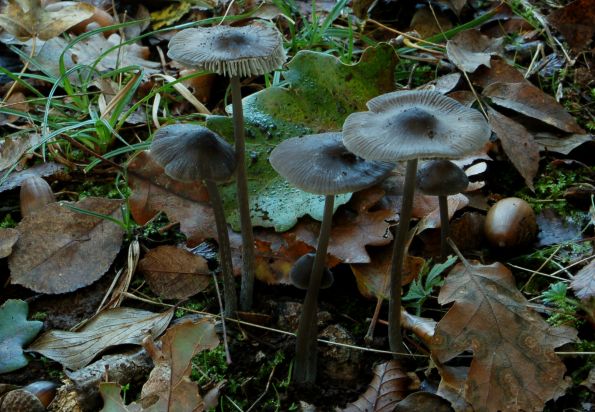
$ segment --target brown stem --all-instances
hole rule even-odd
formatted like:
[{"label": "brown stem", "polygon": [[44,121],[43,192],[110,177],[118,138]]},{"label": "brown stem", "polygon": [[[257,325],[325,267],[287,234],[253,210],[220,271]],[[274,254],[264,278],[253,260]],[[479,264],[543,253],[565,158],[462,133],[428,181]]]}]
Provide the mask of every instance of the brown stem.
[{"label": "brown stem", "polygon": [[218,237],[221,270],[222,270],[224,290],[225,306],[225,316],[229,317],[235,314],[237,310],[237,299],[234,280],[230,245],[228,233],[228,229],[222,203],[216,183],[211,180],[205,180],[209,198],[213,208]]},{"label": "brown stem", "polygon": [[439,200],[439,205],[441,228],[441,255],[443,260],[445,260],[447,256],[449,251],[449,247],[447,241],[449,234],[449,216],[448,207],[447,196],[438,196]]},{"label": "brown stem", "polygon": [[405,254],[405,247],[411,218],[417,166],[417,159],[408,160],[407,164],[403,197],[398,228],[394,242],[390,276],[391,276],[390,291],[389,314],[389,345],[392,352],[404,353],[404,348],[401,333],[401,309],[402,277],[403,265]]},{"label": "brown stem", "polygon": [[319,235],[316,254],[311,274],[309,286],[306,294],[298,327],[296,345],[296,354],[293,372],[294,382],[299,385],[314,383],[316,376],[317,352],[317,338],[318,334],[317,319],[317,303],[326,257],[332,223],[332,218],[334,206],[334,195],[327,195],[325,199],[325,204],[323,218]]},{"label": "brown stem", "polygon": [[254,241],[250,214],[246,167],[245,160],[245,135],[242,103],[239,76],[232,76],[230,80],[232,96],[232,101],[235,145],[237,168],[236,174],[237,178],[237,193],[240,218],[242,241],[242,258],[243,266],[241,282],[240,303],[241,310],[247,311],[251,309],[253,300],[253,293],[255,269]]}]

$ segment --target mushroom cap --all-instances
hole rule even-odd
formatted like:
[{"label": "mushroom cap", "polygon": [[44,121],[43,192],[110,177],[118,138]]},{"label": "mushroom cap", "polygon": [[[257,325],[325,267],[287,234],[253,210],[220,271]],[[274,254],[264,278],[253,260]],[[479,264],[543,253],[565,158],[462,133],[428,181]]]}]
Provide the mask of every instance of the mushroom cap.
[{"label": "mushroom cap", "polygon": [[[306,290],[309,288],[311,273],[315,258],[315,253],[308,253],[298,258],[290,270],[289,277],[292,285],[300,289]],[[320,289],[325,289],[330,287],[334,283],[334,278],[331,271],[326,266],[323,271],[321,282]]]},{"label": "mushroom cap", "polygon": [[479,111],[468,108],[455,100],[433,91],[398,91],[376,97],[367,102],[368,112],[355,112],[348,116],[343,126],[344,145],[351,151],[366,159],[394,161],[401,161],[419,158],[457,158],[481,149],[491,135],[490,127]]},{"label": "mushroom cap", "polygon": [[185,182],[200,180],[226,181],[233,175],[236,165],[234,148],[215,133],[203,126],[191,124],[172,124],[160,128],[154,135],[150,148],[151,157],[164,168],[166,174],[174,179]]},{"label": "mushroom cap", "polygon": [[417,172],[416,180],[418,189],[424,194],[434,196],[445,196],[457,194],[465,190],[469,183],[469,179],[462,169],[452,162],[448,160],[441,159],[427,162],[421,166]]},{"label": "mushroom cap", "polygon": [[342,142],[342,136],[340,131],[302,136],[288,139],[282,142],[271,152],[269,160],[273,168],[293,185],[300,189],[310,193],[328,195],[345,193],[357,191],[373,185],[387,177],[394,167],[394,163],[373,161],[367,161],[355,155],[347,150]]},{"label": "mushroom cap", "polygon": [[286,58],[281,35],[276,28],[262,25],[254,24],[240,27],[220,26],[193,28],[185,29],[175,34],[169,42],[168,56],[173,59],[187,66],[210,71],[226,76],[246,76],[259,75],[270,72],[278,68],[285,62]]}]

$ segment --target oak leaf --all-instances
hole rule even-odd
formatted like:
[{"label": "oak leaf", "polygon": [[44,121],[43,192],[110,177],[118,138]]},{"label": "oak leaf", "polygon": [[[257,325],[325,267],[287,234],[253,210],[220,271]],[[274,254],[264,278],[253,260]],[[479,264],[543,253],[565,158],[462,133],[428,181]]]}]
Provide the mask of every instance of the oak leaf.
[{"label": "oak leaf", "polygon": [[474,353],[465,385],[464,397],[473,407],[475,411],[496,411],[543,410],[544,403],[563,394],[568,384],[564,379],[565,367],[553,349],[576,338],[576,331],[570,328],[550,326],[537,314],[529,308],[529,303],[516,287],[511,272],[498,262],[488,266],[465,262],[453,268],[440,292],[438,299],[439,304],[455,303],[437,325],[432,341],[432,353],[437,361],[443,363],[468,350]]}]

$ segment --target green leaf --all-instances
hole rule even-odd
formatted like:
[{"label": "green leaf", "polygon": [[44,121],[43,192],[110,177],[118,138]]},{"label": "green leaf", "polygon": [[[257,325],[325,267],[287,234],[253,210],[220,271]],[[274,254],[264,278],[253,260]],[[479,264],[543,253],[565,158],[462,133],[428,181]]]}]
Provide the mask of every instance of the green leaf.
[{"label": "green leaf", "polygon": [[[243,99],[246,134],[246,148],[248,171],[248,184],[251,201],[250,208],[254,226],[273,227],[278,231],[285,231],[294,226],[298,218],[308,214],[319,221],[323,216],[324,196],[311,195],[292,187],[272,169],[268,161],[268,154],[277,144],[285,139],[306,134],[341,130],[345,118],[353,112],[366,110],[366,102],[377,95],[394,90],[394,69],[398,60],[394,50],[387,43],[366,49],[358,63],[351,65],[344,64],[334,56],[318,52],[301,51],[287,64],[288,70],[283,73],[288,87],[271,87]],[[221,187],[228,221],[236,231],[240,226],[236,203],[235,182]],[[233,142],[233,127],[231,117],[208,116],[206,126]],[[350,194],[336,196],[335,208],[349,200]]]},{"label": "green leaf", "polygon": [[28,308],[28,304],[21,300],[7,300],[0,308],[0,374],[10,372],[21,368],[27,365],[28,361],[23,352],[23,346],[30,342],[41,330],[43,323],[39,321],[27,321]]}]

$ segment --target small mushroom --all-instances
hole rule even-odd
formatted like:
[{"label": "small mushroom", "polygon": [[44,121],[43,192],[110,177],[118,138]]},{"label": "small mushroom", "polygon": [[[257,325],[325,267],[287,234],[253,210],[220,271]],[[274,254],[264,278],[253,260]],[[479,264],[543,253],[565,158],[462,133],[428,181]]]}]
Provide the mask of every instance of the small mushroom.
[{"label": "small mushroom", "polygon": [[462,169],[452,162],[448,160],[441,159],[427,162],[417,171],[417,187],[422,193],[432,196],[438,196],[441,227],[441,250],[442,258],[445,258],[448,252],[447,238],[449,234],[449,217],[447,197],[461,192],[465,190],[469,183],[469,179]]},{"label": "small mushroom", "polygon": [[252,307],[255,266],[253,233],[249,207],[249,201],[246,172],[245,135],[241,92],[239,78],[265,74],[278,68],[285,62],[286,58],[281,35],[276,28],[259,24],[254,24],[241,27],[222,26],[191,28],[180,31],[170,39],[168,56],[187,66],[210,71],[229,77],[231,87],[237,174],[237,191],[243,249],[243,265],[240,302],[242,310],[248,310]]},{"label": "small mushroom", "polygon": [[223,277],[225,304],[225,316],[231,316],[237,309],[237,300],[234,281],[228,232],[223,206],[216,183],[226,181],[233,175],[235,168],[235,158],[234,149],[214,132],[202,126],[190,124],[174,124],[160,128],[155,134],[150,147],[150,153],[153,159],[164,168],[165,173],[174,179],[181,181],[192,181],[201,180],[205,183],[215,216]]},{"label": "small mushroom", "polygon": [[[315,253],[308,253],[297,259],[289,273],[289,277],[292,285],[300,289],[307,290],[309,286],[313,266],[315,258]],[[320,289],[325,289],[330,287],[334,283],[334,278],[331,271],[326,266],[323,272]]]},{"label": "small mushroom", "polygon": [[343,126],[344,143],[349,150],[365,159],[392,161],[407,161],[404,189],[398,229],[395,237],[392,257],[389,310],[389,343],[391,351],[403,353],[404,349],[400,328],[402,280],[402,272],[406,242],[411,216],[416,174],[418,159],[429,158],[457,158],[481,149],[488,140],[491,134],[490,128],[483,116],[476,110],[468,108],[455,100],[432,91],[398,91],[376,97],[367,102],[368,111],[352,113],[347,118]]},{"label": "small mushroom", "polygon": [[308,384],[315,382],[317,357],[316,350],[317,327],[316,323],[317,302],[330,235],[335,195],[361,190],[377,183],[387,177],[394,167],[393,163],[367,161],[348,151],[343,144],[341,133],[323,133],[288,139],[279,144],[271,153],[269,160],[274,169],[292,184],[306,192],[325,195],[324,211],[315,258],[298,328],[296,346],[296,358],[293,371],[294,382],[298,384]]},{"label": "small mushroom", "polygon": [[54,399],[58,385],[54,382],[50,381],[36,381],[22,388],[13,390],[7,393],[3,397],[0,404],[0,412],[43,412]]},{"label": "small mushroom", "polygon": [[486,237],[491,245],[498,248],[521,248],[527,246],[533,242],[537,236],[538,228],[534,211],[528,203],[520,198],[512,197],[502,199],[494,204],[489,210],[485,220],[484,229]]},{"label": "small mushroom", "polygon": [[42,178],[37,176],[31,176],[25,180],[21,186],[20,193],[20,205],[21,215],[23,218],[32,214],[33,212],[42,208],[47,204],[55,202],[56,199],[49,184]]}]

